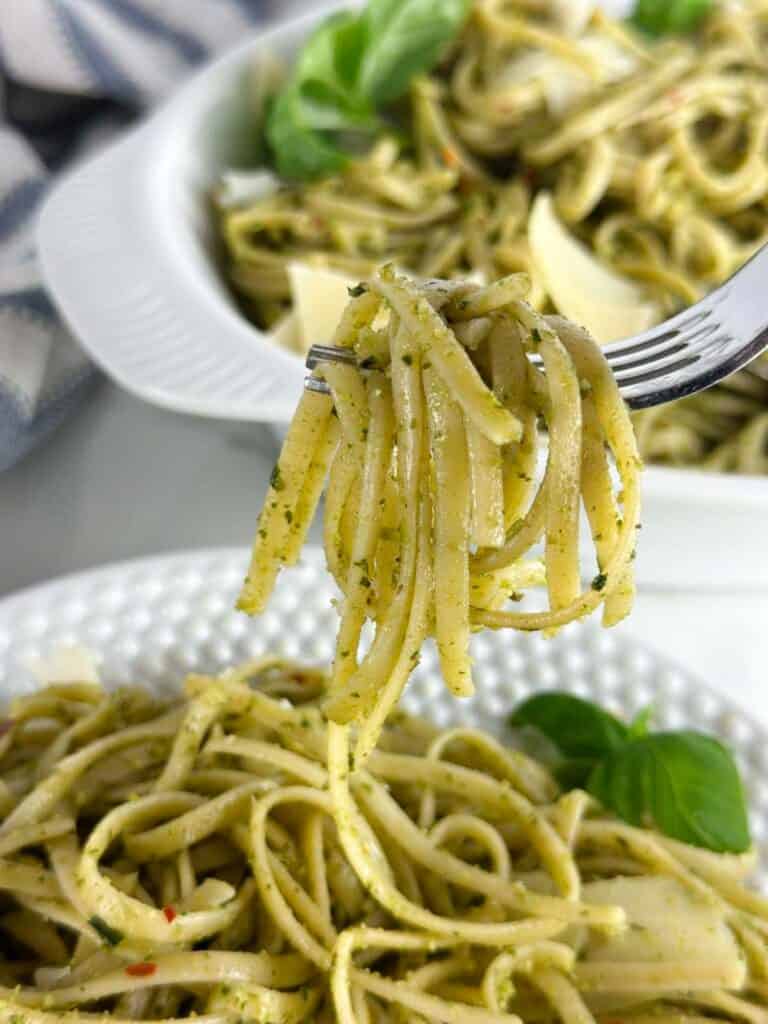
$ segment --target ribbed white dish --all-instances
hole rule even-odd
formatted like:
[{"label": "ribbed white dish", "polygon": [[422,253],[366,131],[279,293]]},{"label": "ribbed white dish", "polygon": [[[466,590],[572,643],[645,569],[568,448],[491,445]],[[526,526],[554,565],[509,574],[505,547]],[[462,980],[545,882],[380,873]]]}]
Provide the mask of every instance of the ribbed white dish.
[{"label": "ribbed white dish", "polygon": [[[322,665],[330,662],[337,619],[331,604],[333,593],[320,550],[309,548],[299,566],[282,574],[266,614],[251,620],[232,608],[249,557],[244,549],[195,552],[119,564],[29,589],[0,602],[0,698],[4,700],[35,687],[29,665],[66,645],[84,645],[100,656],[103,679],[110,685],[132,682],[148,685],[160,692],[172,692],[189,671],[214,671],[268,651]],[[472,640],[478,691],[474,699],[459,701],[450,696],[439,678],[435,651],[428,645],[403,700],[407,708],[441,725],[470,722],[503,737],[507,713],[518,701],[536,690],[557,688],[595,700],[614,711],[630,717],[649,704],[655,707],[655,725],[660,728],[694,727],[721,736],[735,752],[750,794],[754,840],[764,854],[768,849],[768,731],[737,708],[727,696],[706,688],[689,674],[631,640],[591,625],[571,626],[551,641],[537,635],[481,633]]]},{"label": "ribbed white dish", "polygon": [[[252,132],[245,101],[244,77],[260,54],[290,58],[329,5],[319,4],[306,16],[252,38],[196,74],[168,103],[120,142],[75,171],[54,190],[41,214],[38,245],[46,280],[67,321],[93,359],[122,386],[148,401],[181,412],[222,418],[285,424],[291,417],[305,375],[300,358],[271,344],[241,313],[217,268],[208,201],[209,189],[226,167],[248,166]],[[755,524],[768,515],[768,480],[651,468],[645,476],[646,526],[637,570],[641,581],[660,586],[768,587],[768,540],[759,536]],[[626,13],[633,0],[603,0],[603,6],[617,15]]]}]

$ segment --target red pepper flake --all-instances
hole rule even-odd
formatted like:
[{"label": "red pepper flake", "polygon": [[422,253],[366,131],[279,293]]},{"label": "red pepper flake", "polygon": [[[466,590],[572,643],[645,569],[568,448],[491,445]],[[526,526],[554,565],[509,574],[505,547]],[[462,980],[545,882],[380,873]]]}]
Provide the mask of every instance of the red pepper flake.
[{"label": "red pepper flake", "polygon": [[157,964],[150,962],[139,962],[128,966],[124,969],[126,974],[133,977],[147,977],[153,975],[157,970]]},{"label": "red pepper flake", "polygon": [[444,147],[441,154],[444,163],[449,167],[455,167],[458,165],[459,161],[458,157],[455,151],[449,147]]},{"label": "red pepper flake", "polygon": [[163,907],[163,912],[166,919],[168,923],[172,923],[176,918],[178,916],[177,912],[173,906],[169,905]]},{"label": "red pepper flake", "polygon": [[0,721],[0,739],[13,729],[16,723],[14,719],[8,718]]}]

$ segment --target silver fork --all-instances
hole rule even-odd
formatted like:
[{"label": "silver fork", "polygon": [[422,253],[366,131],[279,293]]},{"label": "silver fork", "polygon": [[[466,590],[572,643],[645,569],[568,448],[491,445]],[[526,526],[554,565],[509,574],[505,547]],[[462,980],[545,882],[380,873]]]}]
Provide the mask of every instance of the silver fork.
[{"label": "silver fork", "polygon": [[[659,405],[694,394],[712,386],[748,364],[768,347],[768,245],[764,245],[736,274],[697,303],[644,333],[606,345],[603,349],[627,405],[636,410]],[[353,364],[357,361],[351,350],[314,344],[307,355],[306,364],[311,371],[323,362],[334,361]],[[304,382],[307,389],[326,393],[330,390],[322,379],[308,376]]]}]

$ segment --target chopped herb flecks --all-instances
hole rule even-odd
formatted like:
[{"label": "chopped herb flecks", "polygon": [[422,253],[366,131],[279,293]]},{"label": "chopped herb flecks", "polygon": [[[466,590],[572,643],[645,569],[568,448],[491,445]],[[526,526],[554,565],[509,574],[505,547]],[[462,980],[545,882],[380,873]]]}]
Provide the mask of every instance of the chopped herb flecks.
[{"label": "chopped herb flecks", "polygon": [[98,933],[109,946],[117,946],[123,941],[124,937],[123,933],[118,930],[113,928],[98,915],[94,915],[89,919],[89,923]]}]

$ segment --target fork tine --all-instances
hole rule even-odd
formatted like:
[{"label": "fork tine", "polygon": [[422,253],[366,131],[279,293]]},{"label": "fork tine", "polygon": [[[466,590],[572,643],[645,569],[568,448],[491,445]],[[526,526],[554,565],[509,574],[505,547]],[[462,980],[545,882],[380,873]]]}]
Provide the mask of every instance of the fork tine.
[{"label": "fork tine", "polygon": [[[686,383],[680,379],[684,376],[690,386],[697,381],[705,380],[712,371],[712,367],[722,361],[717,357],[726,352],[732,340],[730,333],[724,330],[715,320],[692,330],[691,335],[681,335],[677,344],[666,349],[661,349],[644,360],[640,359],[613,367],[617,383],[631,406],[637,408],[657,403],[649,395],[642,398],[637,394],[632,394],[633,390],[644,384],[653,384],[654,391],[667,385],[685,388],[684,395],[700,388],[695,386],[688,392]],[[700,364],[696,372],[692,368]],[[690,372],[686,375],[681,372],[686,370]]]},{"label": "fork tine", "polygon": [[671,344],[664,345],[650,349],[646,349],[634,355],[609,356],[608,361],[614,373],[629,370],[646,366],[664,357],[687,349],[687,345],[683,342],[678,340]]},{"label": "fork tine", "polygon": [[608,355],[608,361],[615,373],[634,369],[647,368],[656,364],[660,370],[664,368],[670,358],[679,352],[702,353],[708,350],[713,334],[717,333],[719,325],[715,320],[704,322],[689,333],[676,334],[664,343],[654,346],[647,346],[634,358],[624,354]]},{"label": "fork tine", "polygon": [[[322,363],[333,362],[356,366],[357,359],[353,350],[334,346],[318,345],[312,345],[306,355],[305,365],[310,370],[314,370]],[[326,381],[320,377],[309,374],[305,377],[304,384],[305,390],[311,391],[321,394],[330,394],[331,390]]]},{"label": "fork tine", "polygon": [[653,364],[645,369],[639,369],[639,372],[624,372],[615,374],[616,381],[620,388],[626,388],[638,384],[658,379],[664,376],[693,365],[699,361],[699,357],[693,354],[677,352],[677,356],[673,356],[659,364]]},{"label": "fork tine", "polygon": [[331,390],[326,381],[320,378],[309,375],[305,377],[304,384],[305,390],[312,391],[321,394],[331,394]]},{"label": "fork tine", "polygon": [[356,364],[357,360],[353,350],[334,346],[318,345],[312,345],[307,354],[305,363],[308,369],[315,369],[319,363],[326,362],[339,362],[349,364]]},{"label": "fork tine", "polygon": [[[716,384],[747,365],[768,347],[768,304],[763,298],[768,277],[768,245],[764,245],[731,278],[695,305],[641,336],[606,347],[606,354],[613,366],[614,359],[622,359],[623,367],[617,371],[622,394],[631,408],[638,409],[651,407],[694,394]],[[638,348],[639,364],[632,372],[626,354]],[[680,349],[675,357],[670,353],[673,344],[684,344],[687,352]],[[663,336],[670,349],[660,357],[664,345],[658,342]],[[649,344],[654,358],[643,360],[643,353],[649,352]]]},{"label": "fork tine", "polygon": [[[603,350],[627,404],[634,409],[648,408],[691,395],[715,384],[747,365],[768,347],[768,303],[762,300],[768,273],[768,245],[764,245],[749,261],[726,282],[699,302],[640,335],[606,345]],[[324,362],[340,362],[355,366],[357,361],[353,350],[314,344],[307,355],[306,364],[311,371]],[[328,385],[319,377],[307,376],[304,387],[318,392],[329,393]],[[538,367],[541,361],[533,354],[532,360]]]},{"label": "fork tine", "polygon": [[664,344],[675,339],[679,339],[683,333],[695,327],[712,315],[712,308],[703,308],[694,307],[685,310],[661,324],[655,326],[640,335],[610,343],[604,346],[604,351],[609,361],[613,362],[614,357],[630,356],[660,344]]}]

